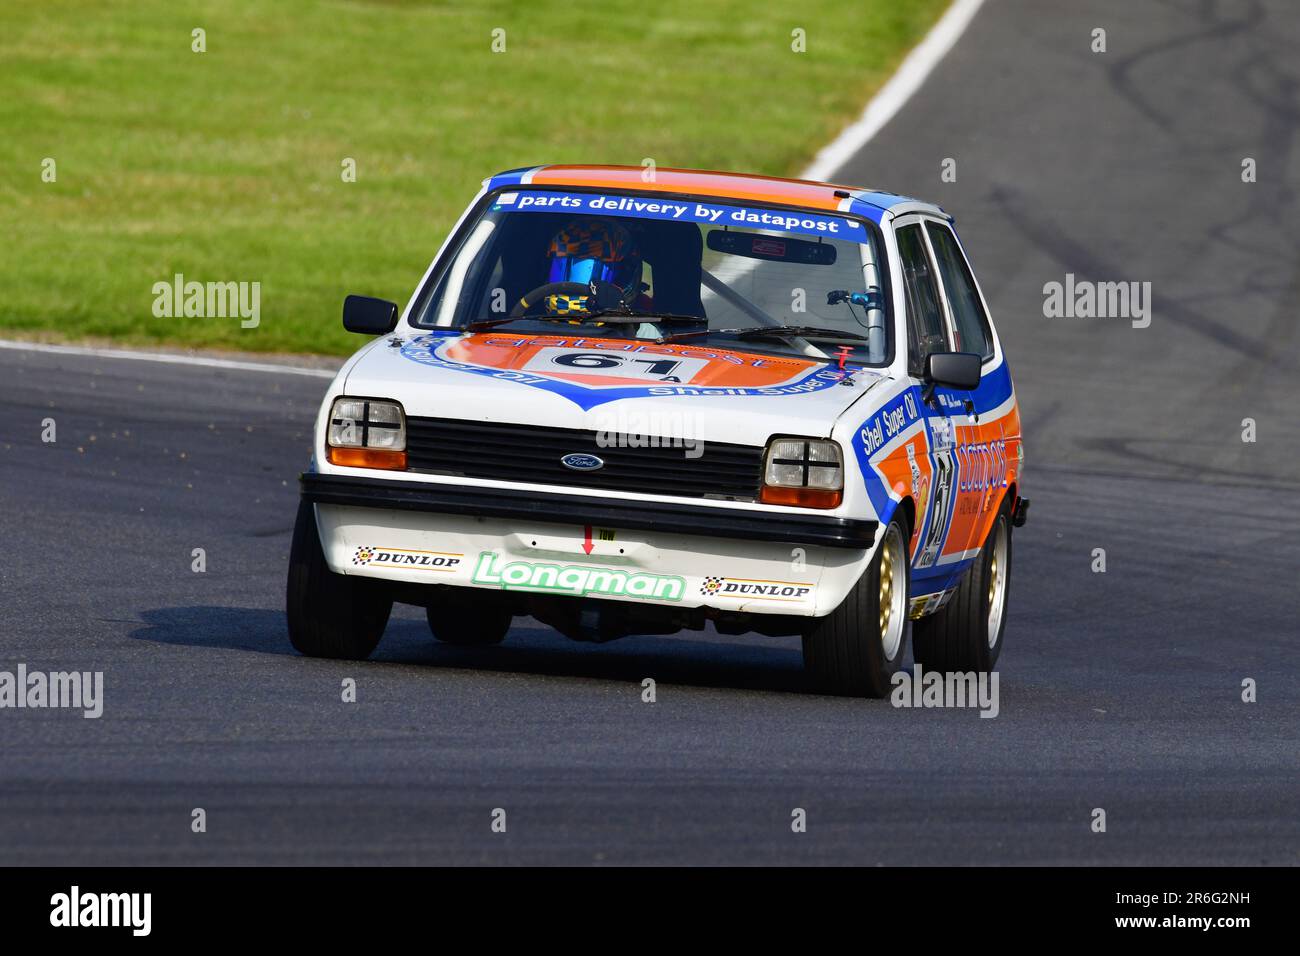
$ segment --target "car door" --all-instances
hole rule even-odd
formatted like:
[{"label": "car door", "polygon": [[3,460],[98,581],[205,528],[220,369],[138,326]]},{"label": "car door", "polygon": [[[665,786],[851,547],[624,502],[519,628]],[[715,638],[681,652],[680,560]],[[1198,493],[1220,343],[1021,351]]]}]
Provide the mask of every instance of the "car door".
[{"label": "car door", "polygon": [[965,414],[961,395],[945,387],[936,387],[928,403],[921,398],[925,360],[929,353],[951,350],[948,325],[935,267],[921,216],[907,216],[895,221],[895,236],[902,275],[908,327],[908,367],[926,425],[926,448],[907,448],[913,474],[913,495],[916,506],[916,525],[913,538],[914,593],[923,594],[942,588],[945,573],[938,560],[946,549],[954,510],[956,466],[953,408]]},{"label": "car door", "polygon": [[[957,469],[954,494],[955,505],[945,552],[954,560],[972,557],[982,545],[1000,501],[1007,471],[1001,421],[981,421],[975,392],[951,392],[954,399],[961,404],[950,408],[955,443],[954,452]],[[948,221],[926,217],[924,227],[931,257],[936,267],[952,351],[978,353],[986,364],[994,358],[993,339],[987,314],[965,256]]]}]

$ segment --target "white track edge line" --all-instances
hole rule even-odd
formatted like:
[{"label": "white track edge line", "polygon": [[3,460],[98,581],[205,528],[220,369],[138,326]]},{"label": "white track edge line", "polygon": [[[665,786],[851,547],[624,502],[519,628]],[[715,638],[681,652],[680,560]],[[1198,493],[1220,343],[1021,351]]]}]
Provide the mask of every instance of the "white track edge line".
[{"label": "white track edge line", "polygon": [[158,353],[120,349],[104,349],[45,343],[38,343],[0,339],[0,348],[12,350],[116,359],[123,359],[244,371],[271,372],[322,378],[332,378],[338,373],[334,370],[309,368],[284,365],[183,355],[172,353]]},{"label": "white track edge line", "polygon": [[983,4],[984,0],[956,0],[922,40],[905,58],[893,75],[868,103],[859,119],[841,132],[839,136],[820,150],[799,178],[820,181],[833,181],[833,175],[843,166],[884,127],[922,85],[932,71],[955,44]]}]

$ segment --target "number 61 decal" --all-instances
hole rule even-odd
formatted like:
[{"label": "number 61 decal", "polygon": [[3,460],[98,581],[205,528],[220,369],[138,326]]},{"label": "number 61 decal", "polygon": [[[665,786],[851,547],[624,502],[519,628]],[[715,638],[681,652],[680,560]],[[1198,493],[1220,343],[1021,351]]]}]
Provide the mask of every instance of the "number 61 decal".
[{"label": "number 61 decal", "polygon": [[680,364],[679,360],[667,359],[635,359],[624,356],[594,353],[569,353],[556,356],[551,361],[558,365],[583,369],[609,369],[621,367],[627,364],[645,366],[644,374],[648,377],[670,376]]},{"label": "number 61 decal", "polygon": [[584,379],[607,380],[612,386],[616,381],[686,383],[708,365],[708,361],[701,358],[654,355],[629,355],[611,351],[586,351],[555,347],[546,347],[538,350],[523,367],[531,372],[557,374],[580,381]]}]

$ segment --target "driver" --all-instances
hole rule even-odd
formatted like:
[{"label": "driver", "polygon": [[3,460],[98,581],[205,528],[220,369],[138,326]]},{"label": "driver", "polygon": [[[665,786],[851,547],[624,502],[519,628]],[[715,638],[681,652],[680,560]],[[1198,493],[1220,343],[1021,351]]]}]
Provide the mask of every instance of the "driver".
[{"label": "driver", "polygon": [[[623,292],[623,301],[636,311],[646,311],[652,307],[652,300],[642,293],[646,287],[642,281],[643,261],[634,238],[626,228],[613,220],[599,217],[580,217],[569,221],[551,240],[547,249],[549,264],[549,282],[574,282],[586,285],[594,281],[613,284]],[[551,315],[590,311],[587,295],[560,295],[547,296],[546,309]]]}]

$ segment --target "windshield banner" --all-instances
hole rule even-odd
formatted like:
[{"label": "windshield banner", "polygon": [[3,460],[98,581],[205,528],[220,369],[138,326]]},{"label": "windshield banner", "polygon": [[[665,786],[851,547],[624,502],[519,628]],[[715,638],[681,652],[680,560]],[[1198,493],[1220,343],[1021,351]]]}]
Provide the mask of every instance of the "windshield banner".
[{"label": "windshield banner", "polygon": [[865,241],[866,233],[862,224],[856,220],[801,211],[741,207],[704,202],[693,199],[659,198],[645,196],[555,192],[527,190],[502,192],[494,201],[491,211],[566,212],[622,216],[637,218],[692,222],[720,227],[747,227],[753,229],[766,229],[860,242]]}]

